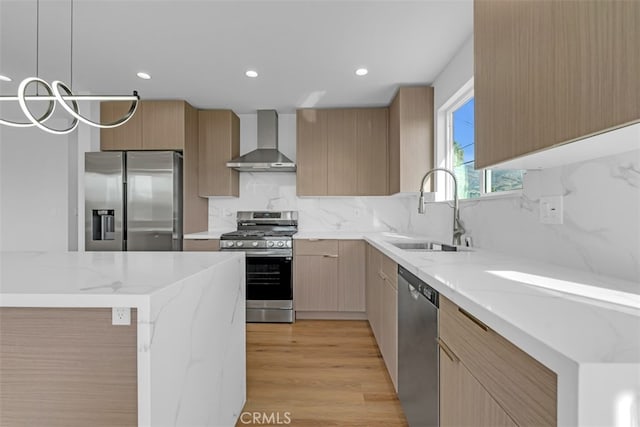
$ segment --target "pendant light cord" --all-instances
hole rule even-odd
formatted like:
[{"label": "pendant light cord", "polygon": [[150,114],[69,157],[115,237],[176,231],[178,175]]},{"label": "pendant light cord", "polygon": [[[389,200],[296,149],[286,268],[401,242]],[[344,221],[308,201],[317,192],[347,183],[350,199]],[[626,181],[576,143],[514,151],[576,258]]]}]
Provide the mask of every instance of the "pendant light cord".
[{"label": "pendant light cord", "polygon": [[[40,0],[36,0],[36,4],[37,8],[36,13],[36,77],[39,78],[39,22]],[[36,95],[39,95],[39,84],[36,84]]]},{"label": "pendant light cord", "polygon": [[71,0],[70,15],[70,25],[71,29],[70,34],[70,82],[69,87],[72,91],[73,87],[73,35],[74,31],[73,22],[73,16],[74,4],[73,0]]}]

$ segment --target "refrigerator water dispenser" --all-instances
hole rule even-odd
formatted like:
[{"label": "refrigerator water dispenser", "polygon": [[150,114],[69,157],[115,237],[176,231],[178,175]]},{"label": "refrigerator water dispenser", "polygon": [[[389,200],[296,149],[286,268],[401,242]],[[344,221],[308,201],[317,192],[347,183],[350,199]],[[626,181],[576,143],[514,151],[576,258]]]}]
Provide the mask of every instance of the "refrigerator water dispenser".
[{"label": "refrigerator water dispenser", "polygon": [[92,218],[92,240],[114,240],[115,236],[115,209],[94,209]]}]

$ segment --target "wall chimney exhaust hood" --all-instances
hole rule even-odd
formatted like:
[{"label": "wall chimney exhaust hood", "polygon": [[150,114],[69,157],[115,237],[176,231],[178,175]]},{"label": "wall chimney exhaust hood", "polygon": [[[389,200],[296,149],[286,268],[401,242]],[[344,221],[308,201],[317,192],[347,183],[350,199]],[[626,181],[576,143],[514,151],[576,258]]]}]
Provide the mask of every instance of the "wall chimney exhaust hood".
[{"label": "wall chimney exhaust hood", "polygon": [[276,110],[258,110],[257,115],[257,149],[226,163],[226,166],[245,172],[296,172],[296,166],[294,162],[278,151],[278,118]]}]

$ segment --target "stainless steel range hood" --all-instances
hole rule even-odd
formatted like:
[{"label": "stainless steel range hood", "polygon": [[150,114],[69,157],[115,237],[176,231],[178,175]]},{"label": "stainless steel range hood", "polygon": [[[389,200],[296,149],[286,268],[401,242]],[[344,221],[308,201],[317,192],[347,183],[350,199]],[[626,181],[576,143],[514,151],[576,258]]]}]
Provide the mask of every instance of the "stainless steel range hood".
[{"label": "stainless steel range hood", "polygon": [[239,171],[250,172],[296,172],[296,166],[294,162],[278,151],[278,118],[276,110],[258,110],[257,115],[257,142],[258,148],[244,155],[227,162],[225,166],[233,168]]}]

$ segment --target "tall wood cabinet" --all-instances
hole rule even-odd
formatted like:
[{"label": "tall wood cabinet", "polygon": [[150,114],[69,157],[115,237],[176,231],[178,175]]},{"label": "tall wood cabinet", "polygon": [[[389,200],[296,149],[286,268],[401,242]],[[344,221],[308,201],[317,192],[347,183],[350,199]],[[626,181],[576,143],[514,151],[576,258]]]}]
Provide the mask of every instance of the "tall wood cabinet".
[{"label": "tall wood cabinet", "polygon": [[[144,108],[144,102],[139,102],[136,112],[125,124],[112,129],[100,129],[100,145],[101,151],[142,150],[142,111]],[[128,102],[110,101],[100,103],[100,117],[101,123],[111,123],[123,117],[128,111],[131,104]]]},{"label": "tall wood cabinet", "polygon": [[476,0],[474,4],[475,110],[475,166],[480,168],[628,124],[640,121],[640,48],[640,1],[605,1],[595,0],[573,1],[552,0],[548,1],[526,0],[520,1]]},{"label": "tall wood cabinet", "polygon": [[302,196],[325,196],[330,195],[345,196],[388,195],[387,173],[388,163],[387,145],[388,135],[388,110],[384,108],[362,108],[360,109],[333,109],[321,110],[309,109],[297,110],[297,195]]},{"label": "tall wood cabinet", "polygon": [[198,114],[199,134],[199,171],[198,190],[201,197],[217,196],[239,196],[239,172],[226,166],[227,162],[240,155],[240,119],[232,110],[200,110]]},{"label": "tall wood cabinet", "polygon": [[426,86],[400,87],[389,108],[389,194],[418,191],[422,176],[433,167],[434,137],[434,92],[433,87]]},{"label": "tall wood cabinet", "polygon": [[333,240],[315,239],[303,240],[294,240],[294,307],[297,312],[365,312],[365,242],[358,240]]}]

